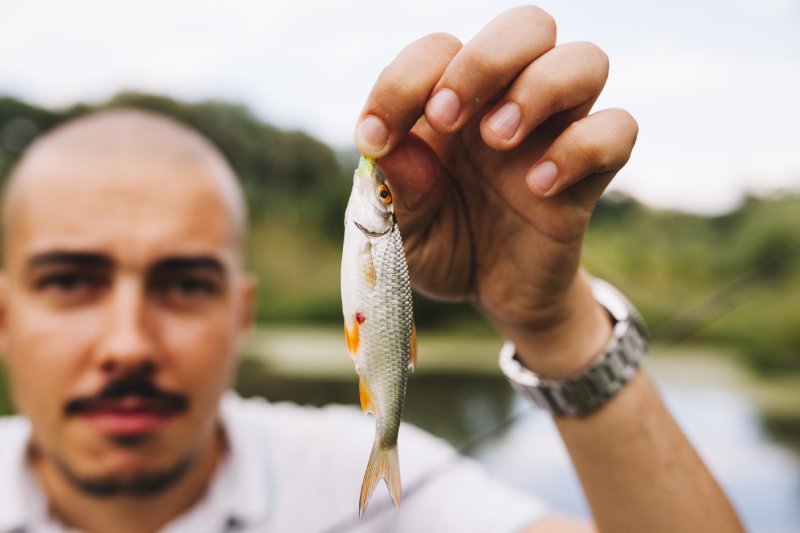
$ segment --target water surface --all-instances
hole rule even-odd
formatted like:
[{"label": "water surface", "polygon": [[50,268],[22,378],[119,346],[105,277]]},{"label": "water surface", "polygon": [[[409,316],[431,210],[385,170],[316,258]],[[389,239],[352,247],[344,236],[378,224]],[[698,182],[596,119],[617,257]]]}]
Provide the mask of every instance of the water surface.
[{"label": "water surface", "polygon": [[[769,533],[800,533],[800,436],[796,418],[764,419],[742,383],[741,371],[733,371],[728,361],[699,358],[655,360],[648,368],[676,419],[733,502],[749,531]],[[483,463],[492,473],[518,488],[541,496],[555,508],[573,514],[586,515],[588,511],[573,470],[550,416],[527,406],[496,371],[451,372],[435,364],[435,370],[411,374],[404,419],[446,439]],[[264,364],[264,357],[245,359],[237,388],[244,394],[261,394],[274,401],[289,400],[304,404],[349,403],[356,404],[358,400],[356,378],[351,366],[331,372],[289,372]]]}]

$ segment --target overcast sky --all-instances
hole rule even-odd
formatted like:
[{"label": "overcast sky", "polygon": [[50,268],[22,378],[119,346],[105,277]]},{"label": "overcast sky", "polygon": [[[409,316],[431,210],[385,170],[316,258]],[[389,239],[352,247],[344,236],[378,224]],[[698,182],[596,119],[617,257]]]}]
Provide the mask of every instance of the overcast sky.
[{"label": "overcast sky", "polygon": [[[496,14],[520,2],[463,0],[239,0],[228,2],[197,0],[0,0],[0,93],[51,106],[64,106],[79,101],[101,101],[121,90],[150,91],[187,99],[222,98],[246,104],[260,117],[285,128],[302,129],[338,148],[351,147],[351,131],[364,99],[380,70],[409,42],[430,32],[447,31],[466,41]],[[800,0],[675,0],[671,2],[548,0],[538,4],[554,15],[559,26],[559,41],[590,40],[604,48],[612,61],[608,85],[597,107],[626,107],[640,122],[640,137],[632,159],[613,185],[653,205],[714,213],[733,207],[745,191],[764,193],[784,188],[800,189]]]}]

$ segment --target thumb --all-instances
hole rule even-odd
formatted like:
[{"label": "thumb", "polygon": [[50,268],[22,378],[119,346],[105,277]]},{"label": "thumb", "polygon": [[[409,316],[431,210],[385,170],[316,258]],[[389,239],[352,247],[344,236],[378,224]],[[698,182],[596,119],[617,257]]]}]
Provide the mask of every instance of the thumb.
[{"label": "thumb", "polygon": [[437,156],[429,146],[417,136],[410,132],[390,153],[378,160],[377,164],[386,177],[392,193],[394,209],[401,230],[406,237],[414,239],[430,225],[440,206],[447,181],[443,175],[443,168]]}]

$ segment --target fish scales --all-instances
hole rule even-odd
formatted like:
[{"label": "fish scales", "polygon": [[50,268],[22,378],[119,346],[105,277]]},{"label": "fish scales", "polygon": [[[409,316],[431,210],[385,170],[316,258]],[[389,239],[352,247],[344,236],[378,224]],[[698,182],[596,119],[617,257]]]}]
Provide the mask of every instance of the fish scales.
[{"label": "fish scales", "polygon": [[375,438],[365,474],[359,502],[359,515],[362,515],[378,481],[384,478],[395,506],[399,506],[401,491],[397,450],[397,440],[404,402],[409,365],[413,366],[416,350],[410,281],[401,235],[393,211],[391,194],[383,176],[371,160],[362,157],[354,176],[353,187],[345,216],[345,235],[342,262],[342,300],[347,346],[359,377],[359,389],[362,408],[373,413],[376,419]]},{"label": "fish scales", "polygon": [[391,406],[376,419],[377,431],[383,446],[391,446],[396,443],[405,395],[411,339],[412,319],[411,291],[405,257],[400,232],[395,228],[383,239],[372,246],[377,280],[375,288],[370,295],[370,307],[376,320],[365,321],[364,330],[367,346],[374,346],[374,351],[367,349],[364,374],[376,377],[371,389],[376,405]]}]

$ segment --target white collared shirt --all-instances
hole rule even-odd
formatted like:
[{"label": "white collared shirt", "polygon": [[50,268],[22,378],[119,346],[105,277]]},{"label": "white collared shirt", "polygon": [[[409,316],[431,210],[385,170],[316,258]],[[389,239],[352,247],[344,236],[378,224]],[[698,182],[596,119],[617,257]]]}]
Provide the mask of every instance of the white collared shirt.
[{"label": "white collared shirt", "polygon": [[[309,408],[286,403],[271,404],[259,399],[243,399],[230,392],[221,401],[221,420],[229,442],[229,453],[220,465],[205,495],[189,510],[169,523],[161,533],[341,533],[445,531],[516,533],[543,516],[547,510],[539,499],[512,489],[492,479],[476,461],[459,456],[449,445],[406,423],[400,430],[399,446],[403,499],[399,512],[392,509],[385,485],[379,483],[363,519],[358,519],[358,498],[364,469],[372,444],[375,419],[361,415],[355,408],[340,406]],[[0,533],[70,533],[49,515],[46,499],[25,458],[31,429],[27,420],[17,416],[0,420]]]}]

